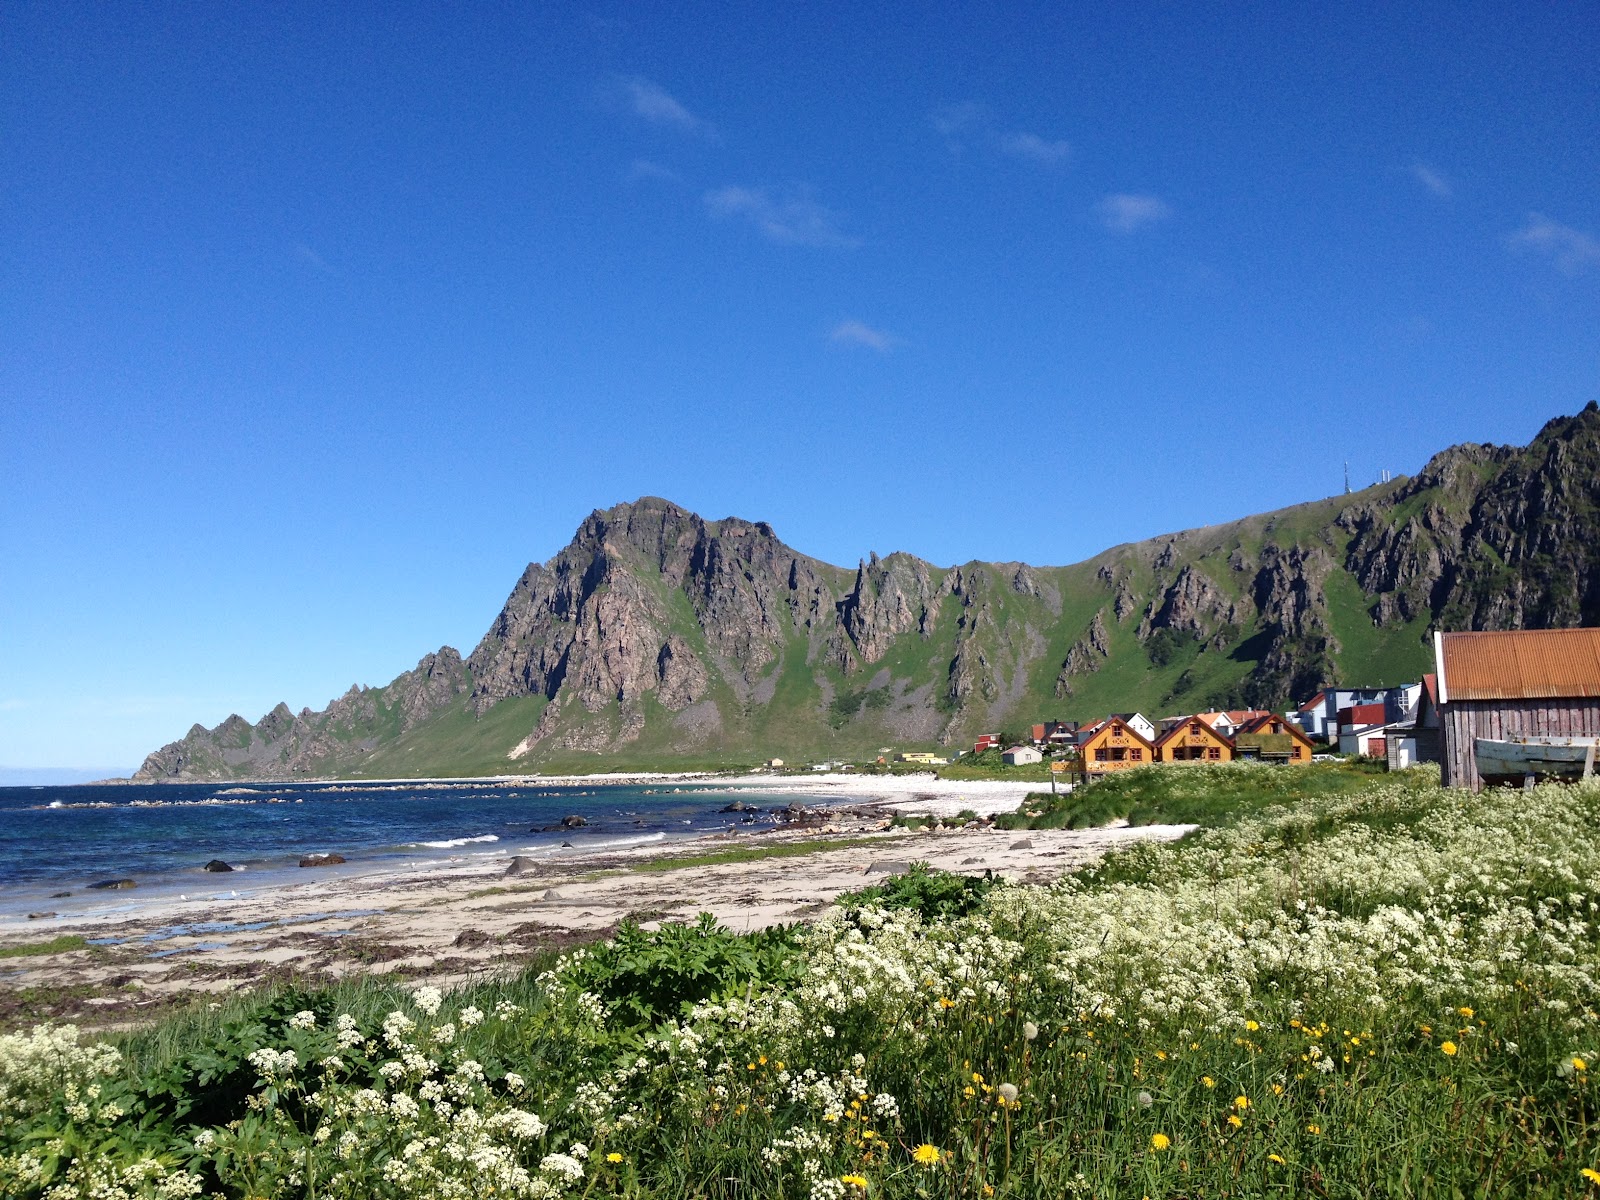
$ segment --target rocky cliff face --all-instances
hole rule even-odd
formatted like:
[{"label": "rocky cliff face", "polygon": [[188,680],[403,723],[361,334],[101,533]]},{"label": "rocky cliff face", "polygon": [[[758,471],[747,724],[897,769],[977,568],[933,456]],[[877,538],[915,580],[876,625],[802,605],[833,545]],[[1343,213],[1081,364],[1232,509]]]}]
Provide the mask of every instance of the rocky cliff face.
[{"label": "rocky cliff face", "polygon": [[771,752],[833,754],[896,739],[946,743],[1051,716],[1089,717],[1133,708],[1185,711],[1210,705],[1283,705],[1333,682],[1392,682],[1425,668],[1427,628],[1498,628],[1600,623],[1600,410],[1551,421],[1528,448],[1463,445],[1438,453],[1416,477],[1270,514],[1116,548],[1073,568],[976,563],[945,569],[903,553],[862,560],[852,574],[790,549],[764,522],[710,521],[655,497],[593,513],[555,559],[528,567],[468,659],[445,647],[384,688],[354,688],[319,713],[280,705],[253,725],[236,716],[152,753],[138,779],[273,777],[461,769],[460,745],[482,737],[475,761],[514,771],[597,753],[661,762],[692,753],[750,762]]}]

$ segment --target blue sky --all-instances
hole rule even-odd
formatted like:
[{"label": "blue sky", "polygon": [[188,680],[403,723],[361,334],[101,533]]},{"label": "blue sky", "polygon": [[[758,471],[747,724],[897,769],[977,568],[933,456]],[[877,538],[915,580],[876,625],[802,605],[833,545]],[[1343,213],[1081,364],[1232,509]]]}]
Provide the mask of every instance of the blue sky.
[{"label": "blue sky", "polygon": [[944,564],[976,558],[1071,563],[1113,544],[1335,493],[1347,459],[1358,486],[1460,440],[1516,442],[1600,395],[1600,9],[1584,4],[1253,6],[924,5],[256,6],[17,4],[0,18],[0,765],[129,766],[195,722],[323,703],[355,682],[382,683],[443,642],[471,649],[526,562],[555,554],[590,509],[658,493],[704,514],[768,520],[792,546],[837,563],[903,548]]}]

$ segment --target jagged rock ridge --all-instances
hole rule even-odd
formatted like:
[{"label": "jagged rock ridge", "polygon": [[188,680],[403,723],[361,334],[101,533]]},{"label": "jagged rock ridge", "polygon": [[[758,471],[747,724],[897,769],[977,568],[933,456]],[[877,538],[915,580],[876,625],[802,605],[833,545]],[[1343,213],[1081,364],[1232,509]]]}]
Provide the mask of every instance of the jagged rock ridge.
[{"label": "jagged rock ridge", "polygon": [[1427,627],[1498,628],[1600,623],[1600,577],[1593,550],[1600,532],[1600,410],[1551,421],[1527,448],[1463,445],[1438,453],[1417,476],[1261,516],[1118,547],[1070,568],[974,562],[944,569],[905,553],[868,556],[851,573],[788,548],[764,522],[706,519],[654,497],[592,513],[559,555],[526,569],[483,638],[466,659],[446,646],[383,688],[355,688],[320,712],[278,706],[253,725],[237,715],[152,753],[136,778],[165,779],[513,771],[593,761],[595,754],[647,764],[694,758],[733,762],[874,750],[880,742],[958,743],[972,734],[1054,716],[1092,716],[1111,709],[1186,709],[1215,704],[1284,704],[1331,682],[1413,676],[1425,665]]}]

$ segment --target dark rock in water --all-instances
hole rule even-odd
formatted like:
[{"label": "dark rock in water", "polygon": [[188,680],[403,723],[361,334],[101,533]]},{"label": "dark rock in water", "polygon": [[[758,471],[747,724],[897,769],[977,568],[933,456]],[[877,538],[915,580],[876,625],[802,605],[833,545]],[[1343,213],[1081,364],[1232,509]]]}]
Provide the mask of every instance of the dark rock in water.
[{"label": "dark rock in water", "polygon": [[472,949],[482,946],[490,941],[490,935],[484,931],[473,929],[465,929],[460,932],[453,941],[453,945],[459,948]]},{"label": "dark rock in water", "polygon": [[513,857],[505,873],[507,877],[514,877],[529,873],[536,869],[537,861],[530,856],[518,855]]},{"label": "dark rock in water", "polygon": [[220,859],[214,859],[209,861],[204,865],[203,870],[207,872],[216,873],[228,873],[234,870],[228,863]]},{"label": "dark rock in water", "polygon": [[962,865],[971,865],[980,863],[982,860],[977,857],[969,857],[962,860]]},{"label": "dark rock in water", "polygon": [[67,898],[71,897],[73,893],[70,891],[63,891],[61,892],[53,893],[50,898]]},{"label": "dark rock in water", "polygon": [[754,806],[745,804],[741,799],[735,799],[734,801],[720,809],[719,812],[724,813],[733,813],[756,812],[761,811]]},{"label": "dark rock in water", "polygon": [[1034,849],[1034,843],[1029,839],[1024,838],[1012,843],[1008,849],[1012,850]]},{"label": "dark rock in water", "polygon": [[894,860],[879,860],[872,863],[867,869],[867,874],[899,874],[908,872],[913,868],[909,862]]},{"label": "dark rock in water", "polygon": [[563,818],[560,823],[561,827],[566,828],[579,828],[589,825],[587,819],[580,815],[572,814]]},{"label": "dark rock in water", "polygon": [[131,879],[115,879],[101,881],[88,885],[90,890],[123,890],[137,888],[137,882]]},{"label": "dark rock in water", "polygon": [[303,856],[299,861],[299,866],[303,868],[328,866],[342,864],[347,861],[342,855],[335,853],[320,853]]},{"label": "dark rock in water", "polygon": [[31,912],[27,914],[27,919],[43,919],[56,917],[58,914],[53,911],[47,911],[43,912]]},{"label": "dark rock in water", "polygon": [[561,844],[561,848],[573,848],[571,843],[567,841],[563,841]]}]

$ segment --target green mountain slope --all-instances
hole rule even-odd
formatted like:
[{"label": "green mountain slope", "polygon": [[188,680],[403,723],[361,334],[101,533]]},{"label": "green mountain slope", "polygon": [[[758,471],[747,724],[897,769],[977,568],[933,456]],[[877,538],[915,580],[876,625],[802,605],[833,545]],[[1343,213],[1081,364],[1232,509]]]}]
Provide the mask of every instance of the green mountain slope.
[{"label": "green mountain slope", "polygon": [[767,525],[732,518],[712,523],[656,497],[593,513],[554,560],[529,566],[470,657],[445,647],[384,688],[354,689],[319,712],[278,707],[254,725],[237,716],[155,751],[135,778],[391,777],[750,764],[764,758],[858,757],[886,746],[929,748],[967,743],[979,732],[1136,709],[1152,715],[1246,705],[1282,707],[1334,682],[1375,685],[1414,679],[1429,665],[1429,628],[1508,628],[1600,623],[1600,580],[1592,549],[1600,532],[1600,409],[1591,403],[1580,415],[1551,421],[1527,448],[1463,445],[1438,453],[1419,474],[1339,497],[1113,548],[1067,568],[976,562],[945,568],[899,553],[843,570],[788,548]]}]

